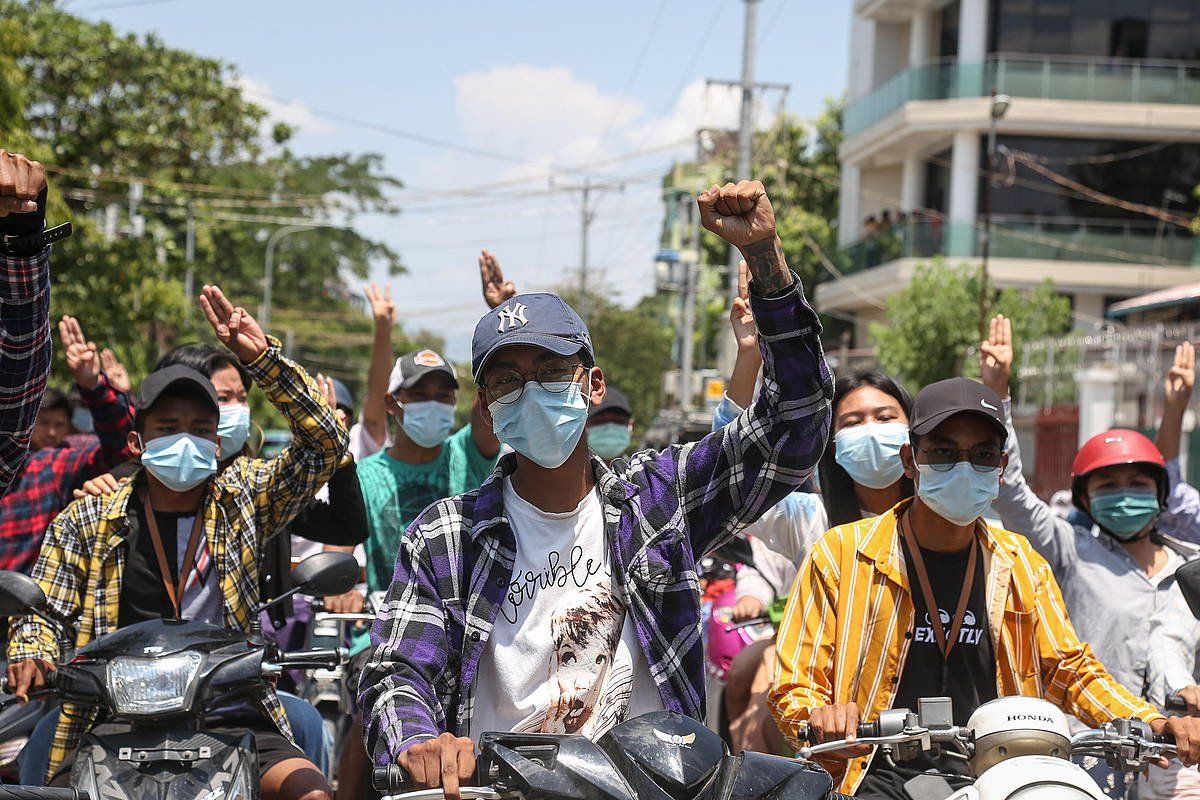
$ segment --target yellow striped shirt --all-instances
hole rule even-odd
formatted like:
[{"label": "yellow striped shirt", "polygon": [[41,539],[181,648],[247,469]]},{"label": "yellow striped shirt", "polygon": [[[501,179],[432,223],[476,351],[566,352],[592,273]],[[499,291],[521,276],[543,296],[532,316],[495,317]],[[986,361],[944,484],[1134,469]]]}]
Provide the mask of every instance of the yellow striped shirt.
[{"label": "yellow striped shirt", "polygon": [[[811,550],[794,585],[777,640],[777,668],[771,698],[773,712],[782,731],[796,746],[811,710],[832,704],[857,703],[863,720],[871,720],[892,705],[914,630],[914,608],[897,529],[897,515],[910,500],[881,516],[837,527],[825,534]],[[1114,679],[1074,632],[1051,568],[1023,536],[990,526],[983,541],[988,621],[995,647],[998,696],[1020,695],[1042,697],[1093,726],[1119,717],[1138,717],[1148,722],[1163,717],[1153,706],[1133,695]],[[851,760],[842,776],[839,791],[853,795],[867,770],[871,756]]]}]

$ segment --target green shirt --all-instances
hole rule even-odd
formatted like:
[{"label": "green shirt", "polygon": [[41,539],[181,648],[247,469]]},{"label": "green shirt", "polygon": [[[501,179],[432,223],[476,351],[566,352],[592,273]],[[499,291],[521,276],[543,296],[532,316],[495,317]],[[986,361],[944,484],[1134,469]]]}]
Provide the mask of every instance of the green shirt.
[{"label": "green shirt", "polygon": [[357,468],[371,533],[365,544],[368,591],[386,591],[390,586],[402,535],[409,524],[428,506],[439,500],[475,489],[485,480],[495,466],[496,457],[488,458],[481,454],[472,437],[470,425],[466,425],[447,439],[437,458],[427,463],[409,464],[395,459],[384,450],[363,460]]}]

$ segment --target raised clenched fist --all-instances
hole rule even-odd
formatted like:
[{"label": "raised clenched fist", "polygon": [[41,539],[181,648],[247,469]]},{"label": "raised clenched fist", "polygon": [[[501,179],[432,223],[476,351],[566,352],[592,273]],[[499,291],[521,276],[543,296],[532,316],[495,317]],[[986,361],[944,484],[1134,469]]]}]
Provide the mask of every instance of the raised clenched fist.
[{"label": "raised clenched fist", "polygon": [[0,149],[0,218],[12,214],[32,213],[39,209],[36,201],[46,182],[43,165],[24,156]]},{"label": "raised clenched fist", "polygon": [[755,180],[726,184],[722,187],[714,186],[699,196],[698,204],[703,226],[734,246],[741,248],[762,240],[773,240],[776,235],[776,225],[774,212],[762,182]]}]

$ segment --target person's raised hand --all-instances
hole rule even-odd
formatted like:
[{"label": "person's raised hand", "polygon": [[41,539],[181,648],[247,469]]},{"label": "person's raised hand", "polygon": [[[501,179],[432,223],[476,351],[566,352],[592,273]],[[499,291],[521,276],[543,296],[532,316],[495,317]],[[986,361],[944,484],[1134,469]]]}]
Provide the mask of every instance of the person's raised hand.
[{"label": "person's raised hand", "polygon": [[[845,739],[852,740],[856,738],[860,714],[858,707],[855,703],[829,705],[814,709],[810,713],[808,724],[810,742],[817,744]],[[868,755],[871,751],[871,745],[848,745],[847,747],[830,753],[822,754],[822,758],[827,758],[843,760]]]},{"label": "person's raised hand", "polygon": [[38,211],[37,198],[46,185],[45,172],[42,164],[27,157],[0,149],[0,218],[13,214],[32,213]]},{"label": "person's raised hand", "polygon": [[95,343],[87,340],[77,319],[70,316],[63,316],[59,322],[59,333],[67,364],[77,385],[84,390],[94,389],[99,382],[101,371],[101,361]]},{"label": "person's raised hand", "polygon": [[1174,363],[1169,370],[1164,382],[1165,400],[1167,406],[1175,408],[1187,406],[1190,402],[1194,387],[1196,374],[1195,355],[1194,347],[1190,341],[1185,341],[1176,346]]},{"label": "person's raised hand", "polygon": [[733,300],[730,315],[730,320],[739,351],[758,353],[758,328],[750,304],[748,287],[749,275],[746,263],[743,259],[739,264],[738,296]]},{"label": "person's raised hand", "polygon": [[128,478],[118,479],[110,473],[104,473],[96,477],[88,480],[83,483],[82,487],[74,490],[73,495],[76,500],[89,496],[101,496],[115,492],[130,479]]},{"label": "person's raised hand", "polygon": [[391,286],[386,286],[382,291],[375,283],[364,287],[364,294],[370,306],[373,319],[377,326],[385,326],[389,328],[395,324],[395,305],[391,295]]},{"label": "person's raised hand", "polygon": [[698,203],[702,226],[738,248],[744,248],[756,242],[775,239],[776,223],[773,208],[762,183],[758,181],[743,180],[737,183],[727,183],[722,188],[715,185],[699,196]]},{"label": "person's raised hand", "polygon": [[1186,766],[1193,766],[1200,762],[1200,718],[1189,716],[1185,717],[1170,717],[1163,719],[1159,719],[1151,723],[1151,728],[1155,734],[1166,734],[1174,737],[1178,759]]},{"label": "person's raised hand", "polygon": [[348,427],[347,418],[346,413],[337,405],[336,389],[333,378],[320,373],[316,377],[316,381],[326,400],[329,406],[333,411],[335,416],[344,427]]},{"label": "person's raised hand", "polygon": [[484,249],[478,259],[483,297],[489,308],[496,308],[510,298],[516,295],[517,291],[514,282],[505,280],[499,261],[495,255],[488,250]]},{"label": "person's raised hand", "polygon": [[260,357],[268,349],[269,343],[265,333],[249,313],[243,307],[235,307],[225,296],[219,287],[212,285],[205,285],[202,289],[199,301],[207,319],[219,340],[245,364],[250,364]]},{"label": "person's raised hand", "polygon": [[1014,353],[1011,320],[1001,315],[996,315],[990,322],[988,339],[980,344],[980,361],[981,381],[1003,399],[1008,396]]},{"label": "person's raised hand", "polygon": [[423,741],[413,745],[399,755],[398,764],[409,773],[413,785],[423,788],[443,788],[446,800],[461,800],[459,790],[462,781],[469,780],[475,772],[476,760],[473,741],[466,737],[457,737],[450,733],[443,733],[439,737]]},{"label": "person's raised hand", "polygon": [[110,348],[104,348],[100,353],[101,367],[111,386],[118,391],[127,394],[132,391],[132,383],[127,370]]}]

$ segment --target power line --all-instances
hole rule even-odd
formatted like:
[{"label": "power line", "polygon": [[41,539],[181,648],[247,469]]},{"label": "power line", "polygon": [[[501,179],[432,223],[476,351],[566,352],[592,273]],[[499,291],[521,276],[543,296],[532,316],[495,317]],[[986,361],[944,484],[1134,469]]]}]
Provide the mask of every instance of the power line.
[{"label": "power line", "polygon": [[1042,164],[1053,164],[1065,166],[1107,164],[1137,158],[1160,151],[1177,143],[1173,141],[1166,141],[1151,144],[1119,152],[1092,156],[1058,157],[1045,156],[1009,149],[1013,153],[1020,152],[1024,155]]},{"label": "power line", "polygon": [[769,20],[759,41],[759,46],[762,47],[770,36],[783,13],[787,5],[787,0],[780,0],[775,12]]},{"label": "power line", "polygon": [[98,5],[74,10],[70,13],[82,13],[107,11],[164,4],[174,2],[178,2],[178,0],[127,0],[122,2],[103,3]]},{"label": "power line", "polygon": [[608,123],[601,135],[597,140],[587,161],[591,162],[605,142],[612,131],[621,112],[624,99],[628,94],[639,75],[654,39],[668,0],[660,0],[653,16],[646,36],[629,75],[619,95]]}]

